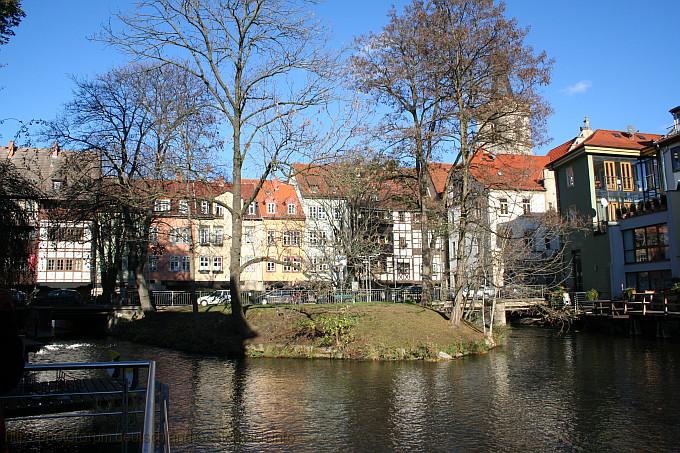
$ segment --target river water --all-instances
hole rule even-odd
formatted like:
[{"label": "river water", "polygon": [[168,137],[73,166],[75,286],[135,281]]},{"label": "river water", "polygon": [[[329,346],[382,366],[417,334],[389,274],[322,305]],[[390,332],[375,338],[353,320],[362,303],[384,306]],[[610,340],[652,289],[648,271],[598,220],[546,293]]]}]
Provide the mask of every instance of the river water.
[{"label": "river water", "polygon": [[106,360],[106,349],[114,348],[126,359],[156,359],[159,379],[170,385],[172,451],[368,451],[680,451],[680,396],[680,345],[668,342],[573,333],[557,337],[547,330],[532,328],[510,329],[507,345],[488,354],[444,363],[402,362],[362,362],[321,360],[255,359],[237,362],[206,356],[195,356],[136,344],[110,340],[57,342],[31,358],[36,362]]}]

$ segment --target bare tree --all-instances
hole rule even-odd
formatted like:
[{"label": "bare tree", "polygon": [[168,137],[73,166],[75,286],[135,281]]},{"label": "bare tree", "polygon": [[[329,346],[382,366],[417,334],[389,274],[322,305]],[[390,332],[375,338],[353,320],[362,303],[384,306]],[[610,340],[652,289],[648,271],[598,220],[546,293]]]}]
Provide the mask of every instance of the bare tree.
[{"label": "bare tree", "polygon": [[[230,256],[230,284],[232,313],[243,334],[251,333],[243,315],[240,288],[243,217],[266,179],[294,152],[306,149],[316,142],[317,129],[305,112],[319,116],[329,99],[334,85],[329,81],[337,71],[336,62],[323,51],[324,31],[304,9],[312,2],[287,0],[139,0],[134,14],[118,16],[117,28],[107,28],[103,39],[139,57],[175,66],[199,79],[210,93],[212,107],[226,118],[225,136],[229,138],[231,150],[227,154],[227,163],[232,167],[233,203],[227,207],[232,217],[232,238]],[[250,198],[241,200],[241,178],[246,162],[259,163],[261,170],[258,184]],[[315,148],[317,155],[324,148]]]},{"label": "bare tree", "polygon": [[[383,126],[390,134],[390,146],[401,146],[415,163],[418,178],[422,228],[424,237],[423,264],[424,296],[426,303],[430,297],[431,249],[438,234],[430,234],[430,219],[438,216],[429,210],[426,181],[427,165],[439,153],[446,152],[455,157],[449,178],[456,172],[461,183],[455,201],[443,197],[441,203],[455,203],[462,207],[455,226],[459,243],[465,243],[469,211],[469,166],[474,153],[481,148],[496,144],[512,144],[517,147],[537,140],[547,109],[536,91],[537,86],[548,83],[550,63],[544,54],[535,55],[533,50],[524,44],[525,30],[520,29],[514,20],[504,18],[504,5],[488,0],[415,0],[399,14],[393,10],[388,24],[380,34],[367,36],[359,41],[359,52],[352,63],[361,88],[392,108],[392,113],[386,116]],[[462,267],[456,267],[452,284],[456,299],[452,322],[458,324],[461,318],[463,301],[460,291],[466,270]],[[463,248],[456,250],[456,263],[464,263]]]},{"label": "bare tree", "polygon": [[[173,67],[156,67],[149,65],[130,65],[99,76],[91,81],[77,79],[74,100],[67,104],[63,116],[51,123],[46,135],[76,148],[85,149],[98,155],[102,166],[103,179],[90,180],[84,179],[69,188],[78,202],[69,213],[92,221],[95,228],[94,239],[98,252],[102,283],[105,296],[113,293],[123,256],[128,256],[128,267],[132,273],[144,311],[153,310],[144,273],[149,247],[149,231],[154,218],[154,202],[164,194],[165,182],[184,172],[187,165],[186,153],[197,154],[203,147],[204,131],[210,131],[211,117],[205,113],[204,88]],[[189,150],[185,150],[187,130],[193,130],[193,145]]]}]

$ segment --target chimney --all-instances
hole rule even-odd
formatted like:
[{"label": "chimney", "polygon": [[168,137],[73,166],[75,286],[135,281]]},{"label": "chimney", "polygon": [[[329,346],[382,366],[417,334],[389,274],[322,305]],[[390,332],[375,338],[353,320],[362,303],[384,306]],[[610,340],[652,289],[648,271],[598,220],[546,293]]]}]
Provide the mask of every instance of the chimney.
[{"label": "chimney", "polygon": [[60,149],[59,143],[56,141],[55,141],[52,146],[51,149],[51,157],[56,157],[59,155]]},{"label": "chimney", "polygon": [[8,144],[8,151],[7,158],[11,158],[14,156],[16,149],[15,142],[12,140],[10,140]]}]

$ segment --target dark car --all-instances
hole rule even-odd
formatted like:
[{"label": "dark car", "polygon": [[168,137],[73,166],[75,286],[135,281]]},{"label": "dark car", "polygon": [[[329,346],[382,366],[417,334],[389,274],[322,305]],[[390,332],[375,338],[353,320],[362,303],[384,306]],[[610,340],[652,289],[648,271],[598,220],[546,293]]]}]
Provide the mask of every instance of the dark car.
[{"label": "dark car", "polygon": [[32,303],[32,305],[41,306],[78,306],[84,304],[84,300],[81,294],[77,290],[63,289],[55,290],[49,292],[43,296],[38,296]]}]

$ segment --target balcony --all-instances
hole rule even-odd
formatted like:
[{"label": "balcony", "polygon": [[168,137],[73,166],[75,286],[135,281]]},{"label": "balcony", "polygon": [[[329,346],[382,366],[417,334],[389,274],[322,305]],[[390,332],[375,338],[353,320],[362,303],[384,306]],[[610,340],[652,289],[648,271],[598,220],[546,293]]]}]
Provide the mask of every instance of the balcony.
[{"label": "balcony", "polygon": [[645,199],[632,204],[628,207],[623,207],[615,210],[618,219],[626,219],[658,212],[665,211],[667,210],[667,199],[665,194],[661,194],[655,197]]}]

